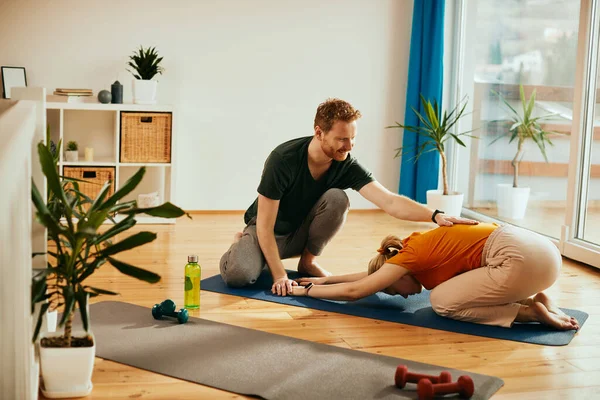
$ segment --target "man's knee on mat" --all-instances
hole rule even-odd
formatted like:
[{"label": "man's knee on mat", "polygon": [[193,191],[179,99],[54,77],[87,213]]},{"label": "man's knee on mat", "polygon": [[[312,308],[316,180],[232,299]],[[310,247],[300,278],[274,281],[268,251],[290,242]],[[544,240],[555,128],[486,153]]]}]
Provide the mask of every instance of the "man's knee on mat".
[{"label": "man's knee on mat", "polygon": [[258,278],[259,274],[253,273],[249,271],[243,269],[239,269],[221,275],[223,279],[227,286],[236,288],[243,287],[250,285],[256,282]]},{"label": "man's knee on mat", "polygon": [[226,284],[231,287],[243,287],[255,283],[262,270],[264,264],[262,260],[253,260],[249,258],[238,257],[239,253],[230,251],[221,258],[220,269],[221,276]]}]

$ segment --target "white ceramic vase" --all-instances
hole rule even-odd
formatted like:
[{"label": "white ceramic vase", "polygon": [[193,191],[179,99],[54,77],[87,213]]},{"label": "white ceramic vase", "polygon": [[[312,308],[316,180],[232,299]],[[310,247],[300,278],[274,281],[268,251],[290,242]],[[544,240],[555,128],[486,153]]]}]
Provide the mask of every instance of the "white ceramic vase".
[{"label": "white ceramic vase", "polygon": [[[86,396],[91,392],[93,387],[91,379],[93,371],[96,346],[95,347],[95,338],[91,332],[77,331],[73,331],[73,337],[81,337],[89,335],[93,338],[94,344],[92,347],[64,348],[50,348],[44,347],[39,344],[40,364],[42,380],[40,387],[45,397],[50,398],[58,398],[81,397]],[[53,333],[44,333],[40,338],[61,336],[64,332],[55,332]]]},{"label": "white ceramic vase", "polygon": [[437,209],[444,212],[446,215],[453,216],[460,216],[462,209],[464,194],[456,192],[452,192],[447,195],[443,195],[443,190],[429,190],[426,192],[427,200],[427,206],[432,209]]},{"label": "white ceramic vase", "polygon": [[530,193],[530,187],[520,187],[514,188],[512,184],[497,184],[497,201],[498,215],[502,218],[506,218],[515,220],[519,220],[524,218]]},{"label": "white ceramic vase", "polygon": [[77,162],[78,160],[78,152],[77,150],[73,151],[67,151],[69,150],[65,151],[65,158],[67,162]]},{"label": "white ceramic vase", "polygon": [[134,79],[133,82],[133,100],[135,104],[143,104],[147,105],[156,104],[157,81],[153,80],[142,80]]}]

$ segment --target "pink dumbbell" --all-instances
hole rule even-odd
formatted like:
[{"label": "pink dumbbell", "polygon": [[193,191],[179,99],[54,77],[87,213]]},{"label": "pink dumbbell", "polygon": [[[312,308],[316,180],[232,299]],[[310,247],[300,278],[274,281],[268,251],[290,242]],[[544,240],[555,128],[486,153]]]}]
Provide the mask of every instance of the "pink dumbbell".
[{"label": "pink dumbbell", "polygon": [[418,383],[422,379],[427,379],[433,383],[451,383],[451,374],[446,371],[441,372],[439,376],[434,376],[430,375],[420,374],[409,372],[407,367],[404,365],[398,365],[395,375],[395,382],[396,386],[400,388],[404,388],[407,382],[414,383]]},{"label": "pink dumbbell", "polygon": [[433,384],[429,379],[423,379],[418,382],[417,391],[419,400],[432,400],[437,395],[441,395],[453,393],[458,393],[463,398],[470,398],[474,392],[474,385],[473,380],[468,376],[464,375],[459,377],[458,381],[453,383],[445,383]]}]

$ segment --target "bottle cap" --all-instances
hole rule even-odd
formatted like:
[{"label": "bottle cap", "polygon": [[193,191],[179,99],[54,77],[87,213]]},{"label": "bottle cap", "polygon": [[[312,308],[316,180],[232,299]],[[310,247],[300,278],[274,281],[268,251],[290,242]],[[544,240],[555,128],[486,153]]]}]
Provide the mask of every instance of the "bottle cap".
[{"label": "bottle cap", "polygon": [[198,256],[196,255],[189,255],[188,258],[188,262],[197,263],[198,261]]}]

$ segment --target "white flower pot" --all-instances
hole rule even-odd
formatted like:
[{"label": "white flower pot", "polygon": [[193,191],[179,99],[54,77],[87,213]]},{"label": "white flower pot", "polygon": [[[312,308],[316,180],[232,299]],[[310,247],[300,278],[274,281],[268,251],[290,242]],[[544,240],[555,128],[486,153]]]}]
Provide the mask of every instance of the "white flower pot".
[{"label": "white flower pot", "polygon": [[[41,376],[42,374],[41,390],[45,397],[50,398],[57,398],[80,397],[86,396],[91,392],[93,387],[91,379],[93,371],[96,346],[95,345],[95,338],[91,332],[78,331],[74,331],[73,336],[78,337],[82,337],[87,334],[93,337],[94,343],[93,347],[67,348],[46,348],[39,345]],[[61,336],[63,332],[56,333],[46,333],[41,337],[52,337]]]},{"label": "white flower pot", "polygon": [[65,151],[65,158],[67,162],[77,162],[78,160],[78,151],[76,150],[74,151]]},{"label": "white flower pot", "polygon": [[497,201],[498,215],[503,218],[507,218],[515,220],[519,220],[524,218],[530,192],[530,187],[520,187],[514,188],[512,184],[497,184]]},{"label": "white flower pot", "polygon": [[437,209],[444,212],[446,215],[453,216],[460,216],[462,209],[464,194],[455,192],[452,192],[447,195],[443,195],[443,190],[429,190],[426,192],[427,202],[427,206],[432,209]]},{"label": "white flower pot", "polygon": [[135,104],[156,104],[157,81],[153,80],[142,80],[134,79],[133,82],[133,99]]}]

